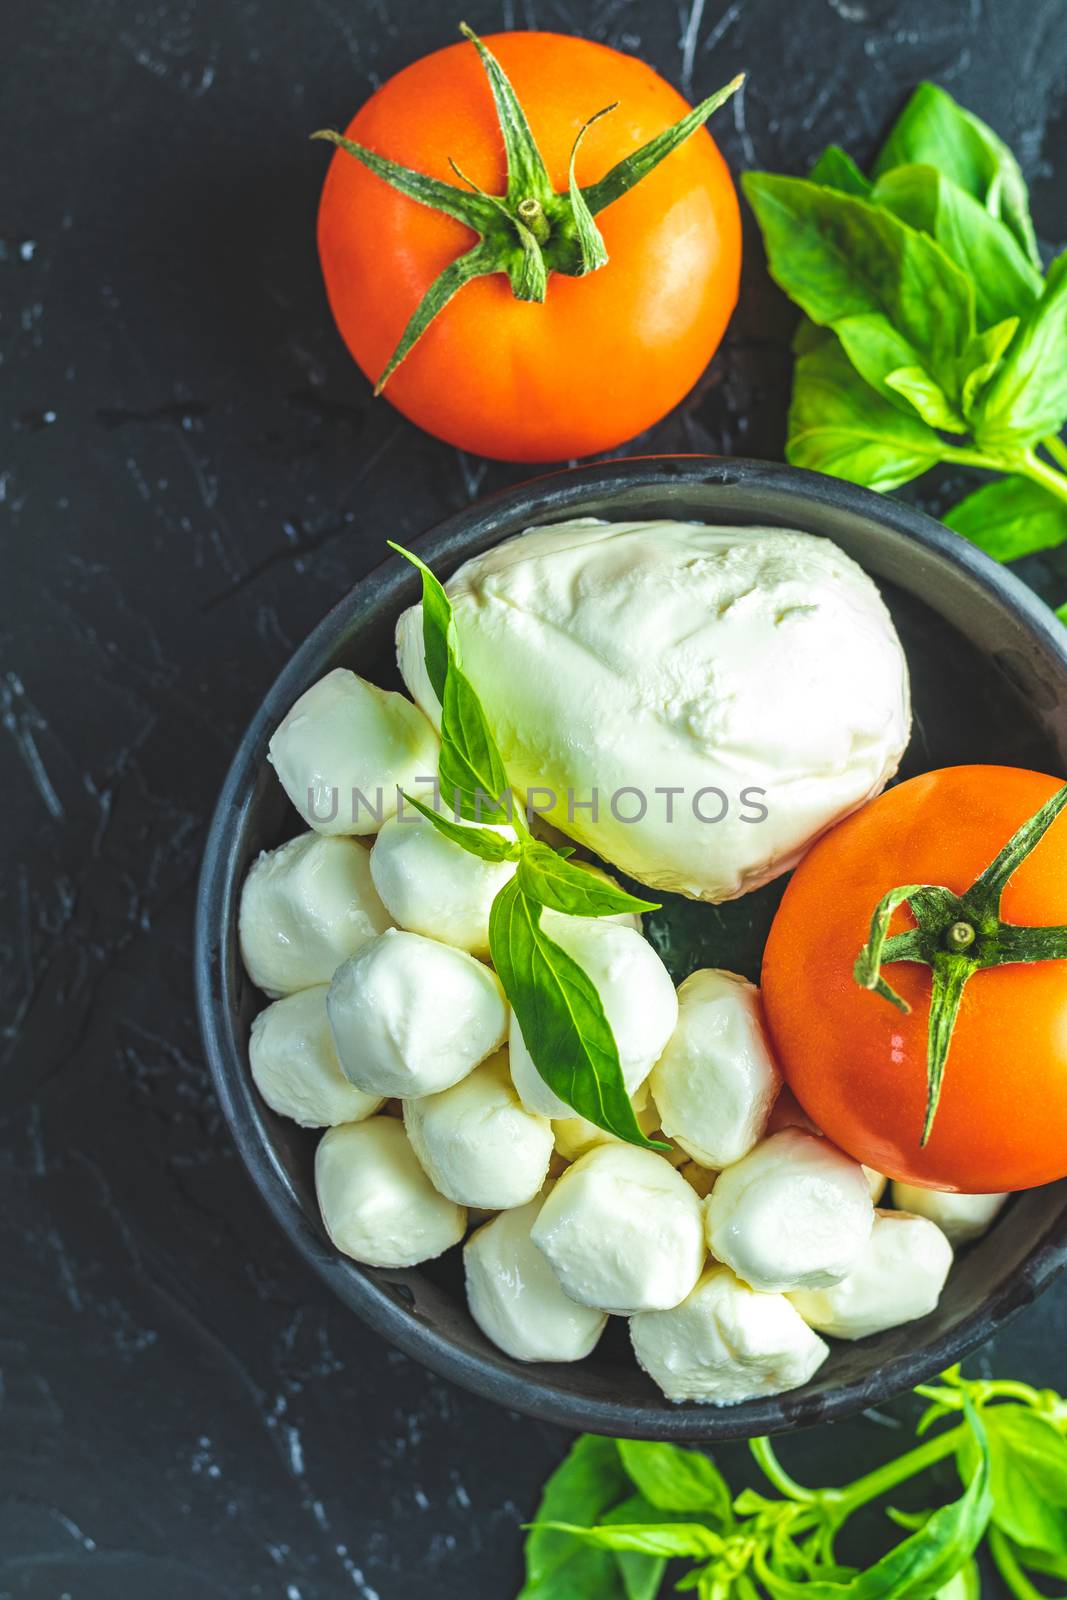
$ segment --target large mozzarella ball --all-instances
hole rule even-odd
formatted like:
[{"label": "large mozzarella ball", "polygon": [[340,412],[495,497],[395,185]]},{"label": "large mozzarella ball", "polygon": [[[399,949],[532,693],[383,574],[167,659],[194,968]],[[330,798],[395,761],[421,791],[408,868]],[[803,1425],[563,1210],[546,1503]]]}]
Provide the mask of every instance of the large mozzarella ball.
[{"label": "large mozzarella ball", "polygon": [[809,1381],[829,1354],[827,1345],[810,1329],[784,1296],[755,1291],[739,1280],[727,1266],[710,1266],[686,1300],[671,1310],[644,1312],[630,1319],[631,1340],[638,1362],[670,1400],[729,1405],[794,1389]]},{"label": "large mozzarella ball", "polygon": [[1007,1193],[967,1194],[926,1189],[894,1180],[892,1187],[893,1204],[900,1210],[926,1218],[937,1225],[956,1249],[982,1236],[992,1224],[1009,1197]]},{"label": "large mozzarella ball", "polygon": [[466,1229],[466,1210],[437,1193],[416,1158],[400,1121],[390,1116],[376,1116],[362,1122],[331,1128],[321,1138],[315,1157],[316,1192],[324,1224],[334,1246],[354,1260],[380,1267],[402,1268],[436,1257],[460,1241]]},{"label": "large mozzarella ball", "polygon": [[362,949],[335,972],[327,1000],[329,1020],[342,1069],[351,1082],[370,1093],[407,1098],[438,1093],[460,1080],[503,1043],[508,1027],[508,1010],[497,975],[465,952],[413,933],[390,929]]},{"label": "large mozzarella ball", "polygon": [[305,1127],[326,1127],[363,1120],[381,1107],[382,1097],[368,1094],[348,1081],[341,1071],[327,1018],[326,1003],[327,985],[318,985],[274,1002],[253,1019],[248,1050],[252,1075],[260,1094],[272,1109]]},{"label": "large mozzarella ball", "polygon": [[694,1191],[661,1155],[629,1145],[616,1144],[596,1147],[566,1170],[545,1201],[531,1232],[535,1243],[545,1253],[567,1295],[582,1304],[619,1315],[676,1305],[693,1288],[706,1258],[700,1203]]},{"label": "large mozzarella ball", "polygon": [[[631,928],[602,919],[580,918],[545,910],[540,926],[586,973],[595,986],[615,1039],[626,1089],[632,1095],[645,1080],[677,1022],[678,999],[667,969],[649,942]],[[557,1120],[574,1116],[574,1109],[545,1083],[531,1058],[517,1021],[513,1016],[510,1037],[511,1071],[519,1093],[528,1109]]]},{"label": "large mozzarella ball", "polygon": [[[552,1121],[556,1150],[568,1162],[576,1161],[589,1150],[599,1145],[625,1142],[617,1136],[583,1117],[570,1116]],[[647,1083],[640,1085],[631,1097],[636,1120],[642,1132],[648,1137],[658,1129],[658,1114],[649,1094]]]},{"label": "large mozzarella ball", "polygon": [[345,668],[330,671],[299,698],[270,739],[269,757],[292,804],[311,827],[322,834],[373,834],[397,810],[397,790],[417,792],[437,774],[438,740],[424,714],[401,694],[380,689]]},{"label": "large mozzarella ball", "polygon": [[404,1101],[404,1123],[415,1153],[438,1191],[460,1204],[491,1210],[503,1210],[524,1205],[541,1192],[554,1146],[551,1122],[524,1109],[512,1084],[505,1050],[501,1051],[444,1092]]},{"label": "large mozzarella ball", "polygon": [[[909,738],[910,711],[906,661],[889,615],[872,580],[829,540],[786,529],[582,521],[532,529],[468,561],[447,584],[464,650],[464,668],[482,701],[516,788],[553,791],[549,820],[642,883],[712,901],[744,894],[792,867],[815,837],[883,789]],[[401,616],[396,636],[402,673],[414,697],[432,719],[440,713],[424,667],[420,608]],[[577,808],[597,792],[599,815]]]},{"label": "large mozzarella ball", "polygon": [[[488,929],[490,909],[497,894],[516,872],[515,862],[492,862],[475,856],[442,834],[429,820],[409,807],[383,825],[371,852],[370,869],[377,892],[395,922],[401,927],[439,940],[482,957],[488,954]],[[505,826],[493,826],[490,831],[512,842],[515,831]]]},{"label": "large mozzarella ball", "polygon": [[829,1286],[846,1276],[859,1261],[872,1231],[874,1211],[864,1170],[830,1142],[797,1129],[785,1129],[762,1142],[742,1160],[721,1173],[706,1203],[707,1240],[712,1253],[755,1289],[772,1292]]},{"label": "large mozzarella ball", "polygon": [[311,830],[272,851],[262,853],[250,869],[243,886],[239,914],[239,938],[243,962],[254,984],[272,997],[287,994],[319,983],[328,983],[339,964],[392,924],[372,882],[368,850],[354,839],[322,837]]},{"label": "large mozzarella ball", "polygon": [[538,1198],[523,1206],[502,1213],[470,1236],[463,1250],[468,1305],[474,1319],[486,1336],[509,1356],[522,1361],[570,1362],[582,1359],[593,1350],[607,1321],[606,1314],[575,1302],[565,1294],[545,1256],[531,1240],[531,1229],[543,1202]]},{"label": "large mozzarella ball", "polygon": [[828,1335],[853,1341],[923,1317],[936,1308],[953,1260],[953,1249],[941,1229],[926,1218],[895,1211],[878,1211],[875,1217],[873,1231],[858,1261],[847,1276],[832,1286],[795,1292],[788,1297],[806,1323]]},{"label": "large mozzarella ball", "polygon": [[717,969],[702,969],[689,976],[678,989],[678,1022],[651,1075],[650,1086],[663,1131],[700,1163],[715,1170],[731,1165],[749,1152],[762,1136],[781,1084],[781,1076],[771,1054],[764,1030],[758,989],[741,976]]}]

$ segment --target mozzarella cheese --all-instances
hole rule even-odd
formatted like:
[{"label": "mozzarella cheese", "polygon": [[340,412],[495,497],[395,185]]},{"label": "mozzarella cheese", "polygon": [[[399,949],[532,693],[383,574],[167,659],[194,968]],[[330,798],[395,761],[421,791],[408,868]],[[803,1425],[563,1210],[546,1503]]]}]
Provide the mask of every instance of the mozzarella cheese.
[{"label": "mozzarella cheese", "polygon": [[[575,1161],[589,1150],[601,1144],[625,1143],[617,1136],[579,1115],[552,1121],[556,1150],[568,1162]],[[658,1125],[658,1112],[651,1101],[647,1083],[640,1086],[630,1098],[640,1130],[648,1137],[655,1131]]]},{"label": "mozzarella cheese", "polygon": [[966,1194],[927,1189],[894,1180],[892,1187],[893,1204],[900,1210],[927,1218],[938,1226],[955,1249],[982,1236],[992,1224],[1009,1197],[1007,1193]]},{"label": "mozzarella cheese", "polygon": [[438,1256],[461,1240],[466,1227],[466,1211],[436,1192],[412,1151],[401,1122],[390,1116],[375,1116],[366,1121],[332,1128],[320,1139],[315,1158],[315,1183],[320,1210],[327,1233],[338,1250],[360,1262],[386,1268],[408,1267]]},{"label": "mozzarella cheese", "polygon": [[697,1163],[720,1170],[742,1159],[761,1138],[782,1082],[764,1031],[758,988],[740,976],[712,968],[694,972],[678,989],[678,1022],[651,1075],[650,1087],[664,1133],[675,1140]]},{"label": "mozzarella cheese", "polygon": [[874,1211],[864,1170],[829,1141],[790,1127],[765,1140],[744,1158],[721,1173],[706,1203],[707,1242],[713,1254],[752,1287],[766,1292],[825,1287],[841,1280],[857,1265],[872,1233]]},{"label": "mozzarella cheese", "polygon": [[639,1363],[670,1400],[728,1405],[797,1388],[810,1380],[829,1354],[827,1345],[810,1329],[784,1296],[753,1291],[724,1266],[710,1266],[688,1297],[673,1309],[641,1313],[630,1320],[631,1343]]},{"label": "mozzarella cheese", "polygon": [[253,983],[272,998],[329,981],[339,965],[392,923],[372,883],[368,850],[354,839],[323,837],[313,832],[303,833],[277,849],[261,854],[248,872],[242,890],[239,917],[239,938],[243,962]]},{"label": "mozzarella cheese", "polygon": [[824,1288],[795,1292],[788,1297],[806,1323],[828,1335],[853,1341],[920,1318],[936,1308],[953,1259],[952,1247],[940,1228],[924,1217],[891,1211],[878,1211],[865,1249],[850,1273],[838,1283]]},{"label": "mozzarella cheese", "polygon": [[438,740],[424,715],[401,694],[380,689],[346,669],[337,668],[309,688],[293,706],[270,740],[268,756],[290,800],[309,826],[323,834],[373,834],[397,810],[397,789],[417,793],[437,776]]},{"label": "mozzarella cheese", "polygon": [[719,1175],[717,1171],[690,1160],[682,1164],[678,1169],[681,1175],[690,1185],[701,1199],[706,1199],[711,1192]]},{"label": "mozzarella cheese", "polygon": [[[861,568],[826,539],[784,529],[584,520],[529,530],[464,564],[447,584],[463,646],[465,671],[479,694],[515,788],[554,793],[549,820],[642,883],[715,902],[748,892],[792,867],[817,835],[882,790],[907,743],[910,721],[907,669],[901,645],[877,588]],[[419,606],[401,616],[396,634],[401,671],[415,699],[435,721],[440,711],[425,671]],[[599,815],[582,810],[596,792]]]},{"label": "mozzarella cheese", "polygon": [[413,933],[390,929],[364,947],[334,974],[327,1000],[328,1016],[342,1070],[351,1081],[368,1093],[407,1098],[437,1093],[458,1082],[503,1043],[508,1027],[508,1010],[497,975],[463,951]]},{"label": "mozzarella cheese", "polygon": [[[678,1001],[670,975],[650,943],[631,928],[602,919],[580,918],[545,910],[540,918],[543,931],[582,967],[595,986],[616,1041],[626,1090],[632,1095],[645,1080],[677,1022]],[[528,1051],[517,1019],[512,1018],[509,1042],[512,1076],[524,1104],[532,1111],[561,1121],[574,1116],[574,1109],[543,1081]]]},{"label": "mozzarella cheese", "polygon": [[888,1182],[887,1176],[868,1166],[864,1165],[862,1169],[866,1178],[873,1205],[877,1207],[885,1192]]},{"label": "mozzarella cheese", "polygon": [[442,1093],[404,1101],[404,1124],[418,1159],[437,1190],[459,1204],[491,1210],[503,1210],[525,1205],[539,1193],[545,1180],[553,1148],[552,1127],[548,1120],[525,1111],[513,1087],[505,1051],[500,1052]]},{"label": "mozzarella cheese", "polygon": [[583,1305],[622,1315],[676,1305],[692,1289],[704,1265],[705,1253],[699,1197],[661,1155],[627,1144],[597,1146],[567,1169],[548,1196],[532,1229],[533,1242],[544,1252],[566,1294]]},{"label": "mozzarella cheese", "polygon": [[531,1239],[531,1228],[543,1206],[539,1197],[524,1206],[503,1212],[469,1237],[463,1252],[468,1305],[475,1321],[489,1339],[512,1358],[522,1361],[572,1362],[583,1358],[593,1350],[607,1322],[606,1314],[576,1303],[564,1293],[549,1263]]},{"label": "mozzarella cheese", "polygon": [[275,1001],[253,1019],[249,1045],[250,1068],[258,1090],[271,1109],[305,1127],[326,1127],[363,1120],[381,1107],[382,1097],[368,1094],[349,1082],[341,1072],[329,1027],[326,1009],[327,986],[322,984]]},{"label": "mozzarella cheese", "polygon": [[[495,896],[516,872],[515,862],[491,862],[474,855],[445,836],[415,809],[405,806],[401,815],[384,822],[371,851],[370,870],[377,893],[395,922],[402,928],[437,939],[481,957],[488,955],[488,916]],[[495,825],[487,830],[514,842],[513,829]]]}]

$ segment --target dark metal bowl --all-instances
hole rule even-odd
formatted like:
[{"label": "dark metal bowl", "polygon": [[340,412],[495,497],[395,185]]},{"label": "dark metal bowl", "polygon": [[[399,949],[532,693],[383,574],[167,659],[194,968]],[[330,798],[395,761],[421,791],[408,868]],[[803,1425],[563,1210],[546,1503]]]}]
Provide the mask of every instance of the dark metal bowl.
[{"label": "dark metal bowl", "polygon": [[[667,1403],[632,1359],[622,1325],[614,1322],[595,1354],[575,1365],[523,1365],[508,1358],[485,1339],[467,1314],[457,1253],[418,1269],[387,1271],[359,1267],[332,1248],[319,1218],[313,1182],[314,1136],[269,1112],[253,1087],[245,1056],[250,1020],[263,1003],[242,970],[235,931],[240,890],[247,867],[258,853],[297,831],[297,821],[265,759],[269,735],[296,698],[327,670],[343,664],[380,683],[396,683],[392,629],[399,612],[418,596],[418,579],[409,566],[394,557],[356,587],[313,632],[269,690],[236,751],[210,829],[199,889],[196,936],[196,994],[205,1049],[224,1112],[242,1157],[280,1226],[336,1293],[372,1327],[441,1374],[511,1407],[574,1429],[650,1438],[709,1440],[775,1432],[846,1416],[927,1379],[993,1334],[1047,1285],[1067,1257],[1067,1181],[1017,1197],[985,1239],[961,1255],[934,1315],[857,1343],[836,1343],[820,1373],[801,1390],[724,1409]],[[680,457],[615,462],[556,473],[496,495],[447,520],[420,542],[420,552],[443,578],[461,561],[533,524],[586,515],[615,519],[647,517],[790,526],[832,538],[866,568],[882,587],[910,658],[916,709],[915,732],[903,774],[969,761],[997,761],[1063,773],[1067,768],[1067,631],[1016,578],[939,524],[906,505],[816,474],[744,460]],[[718,964],[754,971],[781,885],[723,908],[680,902],[664,909],[659,941],[677,981],[696,965]]]}]

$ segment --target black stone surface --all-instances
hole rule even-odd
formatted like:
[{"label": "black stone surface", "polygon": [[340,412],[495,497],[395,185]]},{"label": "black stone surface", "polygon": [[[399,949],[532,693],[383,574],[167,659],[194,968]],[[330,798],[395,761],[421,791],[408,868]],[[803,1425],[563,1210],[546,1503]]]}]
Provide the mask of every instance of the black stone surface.
[{"label": "black stone surface", "polygon": [[[466,457],[422,436],[369,393],[337,341],[321,295],[311,229],[325,157],[303,137],[312,126],[340,122],[392,70],[454,36],[448,8],[410,0],[47,0],[5,17],[2,175],[3,580],[0,584],[4,818],[0,976],[0,1169],[3,1173],[0,1333],[0,1595],[95,1600],[247,1595],[292,1600],[410,1600],[431,1594],[505,1600],[519,1587],[519,1527],[567,1439],[450,1388],[385,1347],[333,1301],[278,1237],[229,1146],[201,1059],[191,1010],[190,917],[203,826],[235,737],[293,645],[395,537],[408,538],[485,490],[528,474]],[[705,0],[515,2],[467,10],[476,29],[535,25],[582,32],[643,55],[694,95],[748,67],[752,82],[715,130],[731,163],[799,170],[831,138],[865,158],[913,83],[932,76],[990,119],[1017,149],[1032,182],[1038,231],[1051,250],[1067,239],[1067,43],[1060,0]],[[789,318],[751,250],[732,334],[696,394],[640,446],[779,456],[787,387]],[[1000,1372],[1067,1389],[1067,1287],[1057,1289],[981,1358]],[[894,1422],[871,1420],[796,1438],[783,1452],[798,1475],[827,1480],[898,1448]],[[1027,572],[1055,600],[1067,596],[1067,560],[1052,554]],[[940,484],[925,499],[935,510],[959,485]],[[740,1449],[721,1452],[730,1474],[744,1470]]]}]

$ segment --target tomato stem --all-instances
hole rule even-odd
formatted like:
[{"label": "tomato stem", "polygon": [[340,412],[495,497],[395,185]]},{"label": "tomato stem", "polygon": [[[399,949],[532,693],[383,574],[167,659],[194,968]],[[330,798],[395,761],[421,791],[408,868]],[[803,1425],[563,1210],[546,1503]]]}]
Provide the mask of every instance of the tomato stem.
[{"label": "tomato stem", "polygon": [[[960,896],[940,885],[904,885],[886,892],[873,911],[868,939],[856,958],[853,975],[857,984],[906,1012],[910,1009],[882,975],[882,966],[905,961],[929,965],[932,974],[927,1029],[927,1101],[920,1143],[927,1144],[934,1126],[955,1025],[967,982],[979,970],[1008,964],[1067,959],[1067,927],[1024,927],[1002,921],[1001,900],[1005,887],[1067,805],[1067,788],[1065,784],[1016,832],[966,892]],[[896,935],[889,935],[890,920],[897,909],[906,904],[917,925]]]},{"label": "tomato stem", "polygon": [[544,210],[539,200],[531,196],[520,201],[516,209],[519,218],[523,222],[539,245],[545,244],[550,236],[551,228]]},{"label": "tomato stem", "polygon": [[592,217],[634,187],[711,117],[742,86],[743,74],[692,109],[685,117],[617,164],[584,193],[576,184],[574,156],[587,129],[615,105],[594,113],[580,129],[572,151],[567,191],[555,192],[532,131],[510,81],[488,47],[464,22],[459,31],[476,48],[491,88],[507,159],[507,184],[504,196],[484,194],[451,163],[470,193],[400,165],[331,130],[320,130],[310,137],[328,141],[404,195],[465,223],[478,237],[477,243],[448,265],[426,291],[374,387],[377,395],[450,298],[474,277],[506,273],[516,299],[543,302],[551,271],[578,277],[602,267],[609,258]]}]

